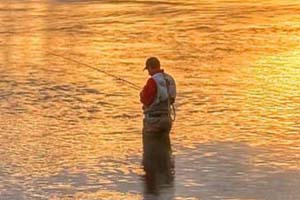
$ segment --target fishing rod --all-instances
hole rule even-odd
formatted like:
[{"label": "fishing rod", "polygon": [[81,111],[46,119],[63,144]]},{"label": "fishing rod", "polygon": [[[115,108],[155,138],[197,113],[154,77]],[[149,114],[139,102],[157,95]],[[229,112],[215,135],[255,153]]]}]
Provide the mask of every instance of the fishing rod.
[{"label": "fishing rod", "polygon": [[[129,87],[136,90],[140,90],[140,87],[137,85],[125,79],[119,77],[113,74],[107,72],[98,68],[92,66],[88,64],[80,62],[76,60],[69,58],[66,57],[52,52],[47,51],[48,54],[54,56],[59,57],[72,62],[85,66],[89,68],[100,72],[116,79],[124,82],[128,84]],[[172,108],[171,113],[173,113],[173,116],[172,121],[175,121],[176,117],[176,110],[174,104],[172,104],[171,107]]]},{"label": "fishing rod", "polygon": [[84,63],[81,62],[70,58],[68,58],[64,56],[51,52],[48,51],[47,54],[54,56],[59,57],[64,59],[78,64],[89,68],[97,71],[102,73],[106,75],[114,78],[118,80],[122,81],[126,83],[132,88],[136,90],[140,90],[140,87],[137,85],[127,80],[110,73],[107,72],[98,68],[92,66],[88,64]]}]

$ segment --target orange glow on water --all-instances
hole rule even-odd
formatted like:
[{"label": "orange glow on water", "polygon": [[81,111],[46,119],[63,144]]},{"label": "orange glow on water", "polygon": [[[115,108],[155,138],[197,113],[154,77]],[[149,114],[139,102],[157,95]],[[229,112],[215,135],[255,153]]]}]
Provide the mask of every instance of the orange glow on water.
[{"label": "orange glow on water", "polygon": [[[136,186],[144,172],[141,167],[142,144],[141,140],[142,114],[137,91],[129,89],[126,84],[93,70],[49,55],[48,50],[91,65],[131,81],[142,87],[148,77],[142,70],[146,57],[154,55],[160,57],[164,69],[175,77],[178,85],[177,116],[171,135],[175,153],[179,158],[177,172],[177,186],[180,194],[170,194],[181,200],[193,186],[210,190],[203,179],[214,173],[219,177],[223,177],[228,167],[223,159],[227,160],[232,167],[245,162],[256,173],[249,179],[255,181],[256,176],[269,176],[269,166],[275,171],[300,170],[299,153],[300,59],[300,5],[298,1],[273,0],[263,5],[260,1],[193,1],[121,1],[117,3],[110,1],[101,2],[51,1],[40,2],[32,0],[13,3],[8,0],[0,2],[0,46],[0,136],[3,173],[0,168],[0,180],[9,180],[0,186],[0,200],[2,191],[9,191],[17,184],[21,185],[26,197],[30,198],[36,196],[57,199],[68,198],[68,192],[78,199],[92,198],[143,199],[142,188]],[[118,191],[119,187],[124,190],[126,182],[136,192]],[[191,200],[194,196],[212,197],[202,191],[201,195],[190,196]],[[236,176],[248,173],[242,167]],[[218,179],[207,180],[214,185]],[[229,180],[229,184],[243,186]]]}]

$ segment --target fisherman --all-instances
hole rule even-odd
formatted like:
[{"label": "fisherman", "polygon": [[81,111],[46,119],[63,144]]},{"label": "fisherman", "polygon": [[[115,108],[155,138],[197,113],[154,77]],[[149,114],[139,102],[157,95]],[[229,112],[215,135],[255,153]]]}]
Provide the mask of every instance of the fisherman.
[{"label": "fisherman", "polygon": [[145,174],[145,179],[146,193],[158,193],[160,187],[165,186],[172,187],[174,172],[174,160],[172,154],[171,144],[169,134],[172,125],[171,108],[175,101],[176,95],[176,86],[173,77],[166,73],[161,69],[160,62],[156,57],[151,57],[146,60],[146,65],[144,70],[148,69],[148,73],[151,77],[148,79],[146,84],[140,94],[140,99],[143,106],[144,115],[143,124],[143,163]]},{"label": "fisherman", "polygon": [[160,61],[155,57],[151,57],[146,60],[146,65],[144,70],[148,69],[148,74],[151,76],[148,80],[142,91],[140,93],[140,100],[143,105],[144,116],[143,125],[143,134],[150,133],[165,132],[169,133],[171,129],[172,124],[171,113],[171,107],[175,103],[176,93],[176,85],[174,80],[172,76],[166,73],[161,68]]}]

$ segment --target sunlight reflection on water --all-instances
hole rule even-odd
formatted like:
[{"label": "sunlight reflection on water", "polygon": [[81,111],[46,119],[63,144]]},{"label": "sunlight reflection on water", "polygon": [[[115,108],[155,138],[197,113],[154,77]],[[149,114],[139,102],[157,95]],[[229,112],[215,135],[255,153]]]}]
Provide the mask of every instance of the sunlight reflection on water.
[{"label": "sunlight reflection on water", "polygon": [[[98,1],[52,0],[44,1],[30,0],[14,2],[3,0],[0,4],[0,92],[0,137],[2,158],[0,162],[0,199],[203,199],[247,199],[294,200],[300,198],[299,187],[299,158],[300,80],[299,61],[300,5],[298,1],[276,0],[264,5],[257,1],[209,1],[203,0],[175,1]],[[89,64],[129,80],[142,87],[148,75],[142,71],[146,56],[155,55],[160,57],[165,70],[174,75],[178,84],[177,117],[171,135],[175,159],[175,179],[173,185],[161,189],[160,193],[155,195],[146,192],[141,164],[142,150],[141,136],[142,116],[137,91],[130,89],[122,82],[80,65],[49,55],[49,51]]]}]

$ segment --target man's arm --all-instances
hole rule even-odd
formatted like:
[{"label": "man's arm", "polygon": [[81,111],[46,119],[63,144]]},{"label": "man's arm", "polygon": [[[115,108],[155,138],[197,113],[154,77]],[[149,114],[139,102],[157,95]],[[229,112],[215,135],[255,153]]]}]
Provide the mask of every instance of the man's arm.
[{"label": "man's arm", "polygon": [[142,102],[144,106],[149,107],[154,101],[156,97],[157,89],[156,83],[153,78],[149,78],[146,84],[140,94],[140,98],[141,104]]}]

